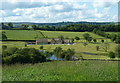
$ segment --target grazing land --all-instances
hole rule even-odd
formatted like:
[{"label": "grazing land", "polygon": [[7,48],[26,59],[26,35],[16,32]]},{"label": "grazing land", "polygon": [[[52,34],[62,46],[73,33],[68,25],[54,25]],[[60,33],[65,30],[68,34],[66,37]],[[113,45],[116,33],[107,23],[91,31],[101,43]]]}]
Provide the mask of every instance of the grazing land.
[{"label": "grazing land", "polygon": [[24,64],[26,65],[18,64],[8,66],[4,65],[3,68],[3,81],[27,81],[25,80],[34,81],[117,81],[118,79],[118,62],[114,61],[56,61],[52,62],[48,62],[35,64]]},{"label": "grazing land", "polygon": [[[20,63],[12,65],[3,65],[2,78],[3,81],[117,81],[118,79],[118,61],[109,61],[89,60],[81,60],[79,61],[53,61],[41,63],[31,64],[30,63],[26,64],[20,64]],[[106,38],[95,34],[91,32],[75,32],[55,31],[51,31],[33,30],[3,30],[8,38],[8,39],[13,40],[35,40],[36,36],[38,38],[48,38],[49,41],[52,38],[57,38],[62,35],[65,38],[75,38],[76,36],[80,37],[80,40],[75,40],[74,44],[66,45],[68,44],[48,44],[44,45],[44,44],[37,45],[33,44],[34,45],[29,45],[25,46],[26,42],[20,41],[6,41],[0,42],[3,45],[7,46],[7,48],[15,47],[20,48],[34,48],[40,50],[40,46],[43,46],[43,50],[46,50],[51,52],[57,47],[61,47],[63,50],[70,49],[68,48],[76,50],[75,51],[75,55],[73,56],[80,58],[82,55],[83,59],[103,59],[105,60],[110,59],[107,55],[109,51],[113,51],[114,52],[117,45],[109,39]],[[92,42],[94,41],[88,42],[86,41],[82,35],[86,33],[90,34],[91,37],[97,39],[97,42]],[[99,50],[96,50],[96,46],[99,46]],[[102,39],[104,39],[104,43],[101,42]],[[107,44],[107,51],[105,51],[105,50]],[[118,58],[114,58],[114,60],[120,59]],[[87,43],[87,45],[84,45],[84,43]]]},{"label": "grazing land", "polygon": [[88,33],[94,38],[99,38],[97,39],[101,38],[105,38],[101,36],[99,36],[90,32],[69,32],[65,31],[67,32],[63,31],[47,31],[33,30],[4,30],[6,34],[6,37],[7,35],[8,39],[15,40],[35,40],[35,37],[39,36],[38,37],[38,38],[42,38],[46,37],[51,38],[57,38],[62,35],[63,36],[66,38],[75,38],[77,36],[81,38],[83,38],[83,34]]}]

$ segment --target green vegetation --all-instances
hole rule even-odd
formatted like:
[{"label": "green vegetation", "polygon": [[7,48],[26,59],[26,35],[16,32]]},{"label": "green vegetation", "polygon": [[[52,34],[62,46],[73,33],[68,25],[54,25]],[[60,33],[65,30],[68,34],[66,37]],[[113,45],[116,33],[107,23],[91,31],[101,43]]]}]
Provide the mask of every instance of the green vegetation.
[{"label": "green vegetation", "polygon": [[43,34],[49,38],[57,38],[59,36],[63,35],[65,39],[66,38],[75,38],[77,36],[80,38],[84,38],[83,35],[83,34],[88,33],[94,38],[105,38],[94,34],[90,32],[74,32],[60,31],[41,31]]},{"label": "green vegetation", "polygon": [[38,32],[40,31],[36,31],[32,30],[34,31],[30,30],[3,30],[6,32],[6,36],[7,36],[9,40],[35,40],[37,36],[37,38],[43,38],[43,36]]},{"label": "green vegetation", "polygon": [[21,64],[24,63],[30,63],[45,62],[46,60],[46,56],[48,55],[44,56],[45,55],[34,48],[27,48],[19,49],[15,47],[11,47],[13,48],[10,48],[3,50],[2,59],[2,64],[8,64],[21,63]]},{"label": "green vegetation", "polygon": [[[8,40],[33,40],[43,38],[48,38],[49,42],[52,38],[59,38],[63,40],[66,39],[70,39],[73,44],[67,45],[68,44],[61,45],[63,44],[58,44],[52,45],[54,44],[40,45],[30,45],[25,42],[17,41],[13,42],[7,41],[0,42],[2,44],[2,48],[3,52],[2,57],[4,65],[3,64],[3,81],[114,81],[118,80],[118,66],[117,61],[98,61],[100,60],[92,61],[86,61],[83,59],[109,59],[116,60],[120,58],[120,50],[119,45],[115,43],[118,42],[119,44],[119,39],[118,39],[120,36],[106,34],[106,33],[99,30],[93,30],[94,33],[90,32],[78,32],[58,31],[51,31],[35,30],[39,28],[39,26],[33,25],[31,30],[3,30],[1,34],[5,34]],[[48,62],[47,57],[49,57],[54,54],[57,58],[61,58],[66,61],[52,61]],[[72,61],[71,62],[72,58],[79,58],[77,59],[81,61]],[[27,25],[22,25],[23,28],[26,29],[30,26]],[[15,65],[5,65],[6,64],[13,64]],[[71,29],[75,28],[76,29],[74,25]],[[50,28],[48,25],[46,28]],[[23,65],[22,66],[23,63],[28,63]],[[34,64],[29,64],[31,63],[36,63]],[[66,60],[70,60],[71,61],[67,61]]]},{"label": "green vegetation", "polygon": [[79,38],[83,38],[83,34],[88,33],[92,36],[90,37],[97,38],[105,38],[94,34],[90,32],[69,32],[65,31],[67,32],[63,31],[43,31],[37,30],[39,31],[31,30],[4,30],[6,34],[6,37],[7,35],[8,39],[15,40],[35,40],[37,38],[44,38],[44,36],[50,38],[57,38],[62,35],[63,36],[65,37],[63,38],[75,38],[77,35]]},{"label": "green vegetation", "polygon": [[34,64],[27,64],[21,65],[23,64],[18,64],[7,66],[8,65],[3,65],[3,69],[2,80],[5,81],[117,81],[118,79],[118,62],[116,61],[55,61],[53,62],[49,62]]}]

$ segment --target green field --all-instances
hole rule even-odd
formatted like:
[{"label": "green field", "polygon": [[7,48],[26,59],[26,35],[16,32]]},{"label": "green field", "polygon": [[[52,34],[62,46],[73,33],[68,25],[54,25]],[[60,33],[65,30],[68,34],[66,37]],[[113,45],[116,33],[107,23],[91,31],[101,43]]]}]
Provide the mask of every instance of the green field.
[{"label": "green field", "polygon": [[102,37],[97,35],[90,32],[69,32],[65,31],[67,32],[63,31],[41,31],[43,34],[49,38],[58,38],[58,36],[62,36],[61,35],[65,37],[66,38],[75,38],[77,36],[81,38],[83,38],[83,34],[88,33],[94,38],[104,38]]},{"label": "green field", "polygon": [[83,34],[88,33],[94,38],[100,39],[98,38],[105,38],[101,36],[99,36],[90,32],[72,32],[58,31],[47,31],[33,30],[2,30],[6,32],[5,34],[7,35],[8,39],[15,40],[35,40],[35,37],[39,36],[38,37],[38,38],[42,38],[46,37],[51,38],[58,38],[58,36],[62,36],[61,35],[65,37],[66,38],[75,38],[77,36],[81,38],[83,38]]},{"label": "green field", "polygon": [[52,62],[48,62],[35,64],[34,65],[30,64],[26,64],[24,65],[20,64],[10,65],[11,66],[4,65],[2,69],[3,69],[3,73],[2,77],[3,81],[117,81],[118,79],[118,62],[116,61],[56,61]]},{"label": "green field", "polygon": [[[65,50],[69,48],[75,49],[76,53],[75,56],[80,57],[78,56],[82,55],[84,59],[109,59],[109,57],[108,56],[104,56],[107,52],[105,52],[103,48],[104,46],[104,44],[94,44],[90,43],[86,46],[83,45],[83,43],[78,43],[74,45],[43,45],[44,46],[44,50],[53,51],[56,47],[60,47],[64,49]],[[12,47],[25,48],[25,42],[2,42],[2,45],[7,45],[8,48]],[[108,53],[110,51],[115,51],[115,49],[117,45],[118,44],[112,43],[110,45],[109,43]],[[39,48],[41,45],[27,45],[27,48],[34,48],[39,49]],[[99,46],[100,48],[100,50],[98,51],[96,50],[96,46]],[[89,54],[85,54],[82,52],[85,52]],[[99,55],[94,55],[94,54],[98,54]]]},{"label": "green field", "polygon": [[[2,70],[2,80],[5,81],[117,81],[118,79],[118,62],[116,61],[101,61],[97,60],[89,61],[83,60],[81,61],[54,61],[41,63],[31,64],[25,64],[3,65]],[[75,41],[75,44],[73,45],[63,45],[59,44],[55,45],[47,44],[49,45],[43,45],[44,48],[42,49],[49,51],[53,51],[56,47],[60,47],[64,50],[66,50],[69,48],[74,49],[76,53],[75,54],[74,56],[78,57],[82,56],[83,58],[84,59],[110,59],[107,55],[108,52],[111,51],[115,51],[117,44],[113,43],[112,43],[110,39],[105,39],[104,37],[104,43],[101,43],[101,40],[103,37],[97,35],[90,32],[72,32],[56,31],[49,31],[31,30],[4,30],[6,35],[7,35],[8,39],[15,40],[35,40],[35,38],[37,35],[39,39],[40,38],[48,37],[50,41],[50,38],[57,38],[62,35],[66,38],[73,38],[76,36],[80,37],[81,38],[79,41]],[[13,42],[9,41],[2,41],[4,42],[0,42],[0,45],[6,45],[8,49],[9,48],[11,47],[26,48],[33,48],[40,49],[40,46],[42,45],[27,45],[27,47],[25,47],[25,43],[27,42],[17,41]],[[92,37],[97,39],[97,43],[92,43],[94,42],[89,43],[85,46],[84,47],[83,42],[86,42],[86,40],[82,39],[84,33],[89,33]],[[110,43],[106,45],[109,47],[108,48],[106,53],[104,49],[103,49],[106,44],[105,43]],[[96,50],[96,46],[100,46],[100,50],[98,51]],[[117,59],[119,58],[114,58]]]},{"label": "green field", "polygon": [[43,37],[40,32],[36,31],[28,30],[4,30],[6,35],[8,38],[8,39],[13,40],[35,40],[35,37],[38,36],[39,38],[43,38]]}]

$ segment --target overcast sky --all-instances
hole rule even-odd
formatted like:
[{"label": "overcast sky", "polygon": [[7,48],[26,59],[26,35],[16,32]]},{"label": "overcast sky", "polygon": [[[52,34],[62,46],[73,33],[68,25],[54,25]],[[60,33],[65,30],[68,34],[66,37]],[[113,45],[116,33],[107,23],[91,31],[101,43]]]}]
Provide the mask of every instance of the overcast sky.
[{"label": "overcast sky", "polygon": [[33,22],[42,23],[46,23],[51,22],[49,23],[58,22],[63,22],[71,21],[75,22],[80,21],[97,22],[117,22],[118,18],[118,1],[120,0],[109,0],[109,2],[104,1],[106,0],[100,0],[98,3],[98,0],[84,0],[84,3],[83,0],[48,0],[13,0],[2,0],[0,2],[2,5],[2,7],[0,7],[0,21],[3,22]]}]

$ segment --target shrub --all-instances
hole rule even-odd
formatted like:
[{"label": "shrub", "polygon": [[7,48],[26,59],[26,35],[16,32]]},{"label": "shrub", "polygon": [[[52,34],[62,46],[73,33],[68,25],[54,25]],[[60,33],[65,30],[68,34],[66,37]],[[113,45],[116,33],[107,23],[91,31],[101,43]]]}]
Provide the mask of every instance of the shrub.
[{"label": "shrub", "polygon": [[7,46],[6,45],[2,45],[2,49],[3,51],[7,49]]},{"label": "shrub", "polygon": [[42,46],[40,46],[41,51],[44,47]]},{"label": "shrub", "polygon": [[111,51],[111,52],[108,53],[108,56],[111,58],[115,58],[115,53]]},{"label": "shrub", "polygon": [[102,38],[101,42],[104,43],[104,40]]},{"label": "shrub", "polygon": [[[39,50],[37,50],[34,48],[24,48],[20,49],[13,47],[15,48],[9,48],[9,50],[8,51],[4,51],[6,52],[2,55],[4,55],[3,60],[3,64],[11,64],[14,63],[12,64],[17,63],[33,63],[42,62],[46,61],[46,58],[43,53],[39,52]],[[12,56],[7,56],[8,53],[12,54],[10,55]]]},{"label": "shrub", "polygon": [[95,42],[97,42],[97,40],[95,39],[92,40]]}]

